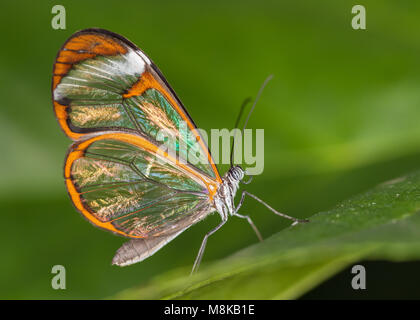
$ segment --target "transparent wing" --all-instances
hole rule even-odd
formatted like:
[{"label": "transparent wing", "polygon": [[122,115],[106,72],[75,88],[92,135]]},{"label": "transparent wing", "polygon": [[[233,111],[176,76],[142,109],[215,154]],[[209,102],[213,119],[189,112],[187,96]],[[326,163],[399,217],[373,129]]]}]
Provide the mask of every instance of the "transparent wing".
[{"label": "transparent wing", "polygon": [[117,251],[112,261],[112,265],[125,266],[130,265],[135,263],[140,262],[152,255],[165,245],[172,240],[183,231],[171,234],[158,237],[154,237],[143,239],[133,239],[124,243]]},{"label": "transparent wing", "polygon": [[70,37],[58,53],[54,67],[52,90],[55,114],[64,132],[73,140],[77,140],[88,134],[113,130],[131,132],[145,136],[157,145],[165,145],[201,173],[220,183],[220,177],[206,144],[186,110],[159,70],[141,50],[123,37],[105,30],[89,29],[78,32]]},{"label": "transparent wing", "polygon": [[172,240],[189,227],[207,215],[212,210],[207,204],[203,203],[202,207],[196,209],[193,213],[186,215],[179,221],[179,225],[184,227],[175,232],[158,236],[141,239],[133,239],[123,244],[117,251],[112,261],[112,264],[120,266],[127,266],[144,260],[152,255],[165,245]]},{"label": "transparent wing", "polygon": [[74,144],[71,148],[65,163],[65,177],[68,190],[73,202],[78,210],[90,221],[97,226],[131,238],[144,238],[172,234],[184,229],[202,218],[209,210],[211,196],[209,190],[212,181],[201,175],[165,152],[149,141],[142,137],[122,132],[108,132]]}]

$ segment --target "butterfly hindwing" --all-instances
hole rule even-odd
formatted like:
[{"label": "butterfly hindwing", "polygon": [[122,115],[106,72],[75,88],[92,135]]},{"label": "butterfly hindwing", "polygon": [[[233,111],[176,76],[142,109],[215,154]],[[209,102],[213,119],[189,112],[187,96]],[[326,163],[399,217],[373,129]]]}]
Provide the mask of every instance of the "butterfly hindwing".
[{"label": "butterfly hindwing", "polygon": [[75,143],[71,148],[65,163],[65,176],[67,188],[75,206],[90,221],[100,227],[127,237],[136,238],[147,238],[151,236],[161,236],[178,233],[203,218],[211,211],[207,184],[211,181],[175,159],[149,141],[142,137],[122,132],[109,132]]},{"label": "butterfly hindwing", "polygon": [[153,237],[145,239],[133,239],[124,243],[117,251],[112,261],[112,265],[125,266],[130,265],[141,261],[147,258],[152,255],[162,247],[174,238],[179,235],[182,231],[181,232],[163,236],[157,237]]}]

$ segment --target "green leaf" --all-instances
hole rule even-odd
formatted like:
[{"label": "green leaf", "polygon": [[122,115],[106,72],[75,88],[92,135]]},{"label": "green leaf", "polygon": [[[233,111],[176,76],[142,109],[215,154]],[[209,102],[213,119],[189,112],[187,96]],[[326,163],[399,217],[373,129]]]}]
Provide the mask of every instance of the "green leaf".
[{"label": "green leaf", "polygon": [[410,175],[381,184],[372,190],[342,203],[330,211],[319,213],[311,217],[309,223],[288,227],[266,240],[244,249],[225,259],[202,266],[199,273],[189,278],[189,269],[181,269],[169,272],[153,279],[147,284],[141,287],[126,290],[118,294],[115,298],[128,299],[266,299],[290,299],[298,297],[347,266],[363,259],[385,259],[393,261],[420,259],[420,171]]}]

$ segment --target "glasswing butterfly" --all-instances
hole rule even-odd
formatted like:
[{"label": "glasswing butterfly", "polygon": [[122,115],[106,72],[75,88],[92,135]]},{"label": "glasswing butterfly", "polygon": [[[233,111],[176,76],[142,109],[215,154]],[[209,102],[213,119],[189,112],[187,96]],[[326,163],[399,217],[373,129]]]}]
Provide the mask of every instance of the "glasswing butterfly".
[{"label": "glasswing butterfly", "polygon": [[[130,239],[115,254],[112,263],[119,266],[125,266],[144,260],[188,228],[216,210],[223,219],[218,226],[205,235],[193,267],[193,272],[198,268],[209,236],[219,229],[231,215],[248,220],[260,240],[261,236],[250,217],[237,213],[247,195],[251,196],[277,214],[297,222],[304,221],[279,213],[254,195],[244,191],[238,206],[234,205],[234,197],[246,172],[239,166],[232,165],[226,174],[221,178],[206,144],[189,114],[158,68],[138,47],[120,35],[101,29],[85,29],[72,35],[58,52],[53,69],[52,94],[55,115],[64,133],[74,141],[67,154],[64,167],[65,184],[74,206],[86,219],[94,225]],[[163,132],[175,142],[171,151],[162,148],[164,139],[158,136]],[[186,130],[181,132],[178,125],[186,122]],[[190,152],[197,144],[200,152]],[[182,143],[187,148],[179,148]]]}]

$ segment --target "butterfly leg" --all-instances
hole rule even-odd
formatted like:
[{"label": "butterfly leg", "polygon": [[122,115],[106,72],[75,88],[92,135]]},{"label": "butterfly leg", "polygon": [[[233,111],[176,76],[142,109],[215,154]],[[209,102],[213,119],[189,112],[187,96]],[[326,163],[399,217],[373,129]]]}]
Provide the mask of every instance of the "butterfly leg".
[{"label": "butterfly leg", "polygon": [[246,195],[250,196],[251,197],[257,201],[262,204],[266,207],[271,211],[277,215],[290,220],[294,221],[295,222],[291,225],[294,225],[298,223],[302,223],[309,222],[309,220],[307,219],[299,219],[279,212],[260,199],[256,196],[246,191],[243,191],[242,194],[241,199],[237,207],[236,212],[241,207],[244,201]]},{"label": "butterfly leg", "polygon": [[242,215],[235,212],[233,215],[243,219],[247,219],[248,222],[253,229],[257,236],[259,240],[259,241],[263,241],[261,234],[258,229],[255,225],[250,217],[246,215]]},{"label": "butterfly leg", "polygon": [[235,212],[237,213],[241,207],[244,201],[245,197],[247,193],[246,191],[243,191],[241,195],[241,198],[236,208],[235,207]]},{"label": "butterfly leg", "polygon": [[263,241],[261,234],[258,229],[255,225],[250,217],[245,215],[238,214],[238,212],[242,205],[244,201],[246,195],[246,191],[243,191],[241,197],[240,201],[238,204],[235,209],[235,213],[232,214],[240,218],[247,219],[248,222],[253,229],[257,236],[260,241]]},{"label": "butterfly leg", "polygon": [[200,266],[201,261],[206,245],[208,237],[210,236],[218,230],[226,223],[227,219],[223,219],[220,224],[212,230],[205,235],[203,239],[198,253],[193,266],[191,273],[191,275],[198,270],[199,264]]}]

